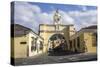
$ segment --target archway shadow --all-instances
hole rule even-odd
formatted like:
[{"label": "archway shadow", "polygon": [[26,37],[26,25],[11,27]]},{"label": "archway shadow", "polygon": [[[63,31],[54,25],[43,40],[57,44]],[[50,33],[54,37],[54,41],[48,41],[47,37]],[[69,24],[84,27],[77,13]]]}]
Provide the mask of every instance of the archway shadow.
[{"label": "archway shadow", "polygon": [[62,46],[59,46],[55,48],[50,51],[48,51],[48,56],[61,56],[70,55],[79,54],[83,52],[73,51],[75,52],[72,51],[64,50],[60,47]]},{"label": "archway shadow", "polygon": [[53,52],[48,54],[48,56],[60,56],[71,55],[80,54],[82,52],[74,52],[68,51],[65,51],[61,52]]}]

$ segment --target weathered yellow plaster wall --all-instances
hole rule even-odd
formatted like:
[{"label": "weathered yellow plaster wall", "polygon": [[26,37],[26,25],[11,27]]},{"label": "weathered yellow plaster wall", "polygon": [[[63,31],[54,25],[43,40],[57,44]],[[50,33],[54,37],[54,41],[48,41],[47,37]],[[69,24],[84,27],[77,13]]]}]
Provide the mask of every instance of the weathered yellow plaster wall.
[{"label": "weathered yellow plaster wall", "polygon": [[92,39],[93,35],[92,37],[92,33],[84,33],[84,38],[87,48],[87,52],[90,53],[96,53],[97,51],[97,47],[95,46],[93,46]]},{"label": "weathered yellow plaster wall", "polygon": [[[15,37],[11,39],[12,41],[12,46],[11,44],[12,48],[11,47],[12,51],[11,53],[12,53],[11,57],[14,58],[23,58],[27,57],[27,42],[28,44],[27,39],[28,41],[27,36],[23,36],[19,37]],[[20,44],[20,42],[26,42],[26,44]]]}]

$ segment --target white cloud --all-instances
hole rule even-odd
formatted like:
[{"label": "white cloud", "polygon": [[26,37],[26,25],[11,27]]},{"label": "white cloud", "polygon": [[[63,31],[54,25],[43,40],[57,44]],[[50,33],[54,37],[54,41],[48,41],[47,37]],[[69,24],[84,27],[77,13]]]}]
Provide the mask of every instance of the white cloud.
[{"label": "white cloud", "polygon": [[[27,2],[15,2],[15,16],[14,14],[15,18],[14,16],[15,23],[17,23],[23,25],[32,29],[34,30],[32,31],[38,32],[39,24],[45,23],[46,24],[53,24],[53,19],[54,11],[49,12],[49,13],[46,12],[42,12],[40,7],[36,5],[31,4]],[[82,27],[89,26],[87,25],[97,24],[97,11],[95,10],[88,10],[90,11],[86,10],[82,12],[80,11],[73,11],[67,12],[60,10],[59,11],[60,15],[61,13],[62,20],[61,18],[62,24],[75,24],[75,25],[78,30]],[[84,9],[86,9],[85,6]]]},{"label": "white cloud", "polygon": [[69,15],[75,19],[75,24],[78,31],[80,28],[92,25],[97,25],[97,10],[88,10],[84,11],[73,11],[69,12]]},{"label": "white cloud", "polygon": [[58,11],[60,12],[62,19],[62,23],[65,24],[74,24],[74,18],[70,17],[67,13],[61,10]]},{"label": "white cloud", "polygon": [[36,31],[37,31],[37,23],[38,25],[37,18],[36,20],[37,15],[41,13],[41,10],[38,6],[29,4],[28,2],[15,2],[15,16],[14,14],[15,18],[14,16],[15,22],[16,23],[23,25],[32,29]]},{"label": "white cloud", "polygon": [[[32,29],[36,32],[39,32],[37,31],[39,27],[39,24],[45,23],[46,24],[53,24],[53,17],[54,11],[52,11],[48,13],[44,12],[45,13],[41,12],[41,8],[39,6],[30,4],[27,2],[15,2],[15,16],[14,14],[15,18],[15,23],[17,23],[23,25]],[[62,16],[63,24],[70,24],[71,23],[72,24],[73,23],[73,19],[69,16],[68,16],[66,12],[65,14],[65,12],[60,10],[60,12]]]},{"label": "white cloud", "polygon": [[52,13],[42,13],[40,14],[39,15],[39,21],[41,25],[43,23],[48,24],[53,24],[53,17],[52,19],[53,15]]}]

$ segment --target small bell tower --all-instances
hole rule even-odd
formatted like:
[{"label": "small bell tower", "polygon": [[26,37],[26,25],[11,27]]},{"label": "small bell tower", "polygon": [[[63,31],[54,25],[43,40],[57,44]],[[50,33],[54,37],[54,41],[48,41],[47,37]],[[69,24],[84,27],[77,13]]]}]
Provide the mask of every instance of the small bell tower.
[{"label": "small bell tower", "polygon": [[53,19],[54,24],[55,26],[55,30],[58,31],[59,31],[59,24],[61,24],[61,15],[59,13],[58,9],[57,9],[54,14]]}]

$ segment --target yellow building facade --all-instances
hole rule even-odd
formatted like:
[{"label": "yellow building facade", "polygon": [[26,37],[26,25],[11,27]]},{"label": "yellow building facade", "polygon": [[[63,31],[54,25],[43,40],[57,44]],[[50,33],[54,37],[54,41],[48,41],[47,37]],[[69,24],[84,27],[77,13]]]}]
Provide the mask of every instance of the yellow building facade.
[{"label": "yellow building facade", "polygon": [[93,26],[89,26],[91,27],[84,28],[77,32],[77,33],[70,37],[70,48],[73,52],[77,51],[75,52],[82,52],[93,53],[97,53],[97,29],[95,25],[95,27]]},{"label": "yellow building facade", "polygon": [[18,24],[14,24],[13,27],[13,31],[12,29],[13,33],[12,31],[11,44],[11,58],[24,58],[36,55],[42,53],[43,53],[43,38],[39,36],[34,32],[30,29]]},{"label": "yellow building facade", "polygon": [[30,29],[21,25],[17,24],[13,24],[11,28],[12,29],[11,32],[11,58],[24,58],[37,55],[38,54],[49,52],[47,51],[52,48],[57,48],[55,47],[59,48],[59,51],[62,47],[62,50],[73,52],[81,52],[96,53],[97,51],[97,28],[96,26],[92,26],[84,28],[83,28],[79,31],[77,33],[73,24],[68,24],[70,25],[61,24],[64,22],[61,22],[61,16],[58,11],[59,10],[57,10],[54,15],[53,20],[53,24],[39,24],[39,29],[38,33],[36,33]]},{"label": "yellow building facade", "polygon": [[[93,53],[97,53],[97,28],[90,28],[93,26],[86,28],[82,28],[80,31],[76,32],[74,26],[75,25],[59,25],[59,30],[57,31],[55,31],[55,25],[44,24],[40,24],[39,29],[40,27],[39,34],[37,34],[30,29],[25,27],[21,25],[15,24],[12,29],[13,29],[13,32],[10,34],[14,34],[11,37],[11,58],[24,58],[37,55],[43,53],[48,52],[49,49],[47,49],[53,46],[49,45],[49,44],[53,42],[49,40],[56,36],[60,35],[62,37],[66,40],[66,44],[67,45],[63,47],[66,51],[67,53],[67,51],[74,52],[82,52]],[[60,46],[58,45],[62,42],[65,42],[65,41],[62,40],[64,39],[59,39],[58,37],[58,39],[53,41],[54,45],[54,47]]]},{"label": "yellow building facade", "polygon": [[[69,40],[71,35],[75,34],[76,31],[75,30],[74,25],[65,25],[59,24],[59,31],[56,31],[55,29],[55,25],[45,24],[40,24],[39,29],[40,27],[39,31],[39,35],[44,39],[44,44],[45,48],[44,46],[44,52],[47,52],[48,51],[49,43],[50,39],[53,35],[60,34],[64,37],[67,43],[67,45],[68,47],[64,47],[67,49],[69,49],[69,44]],[[55,47],[57,45],[56,43]]]}]

